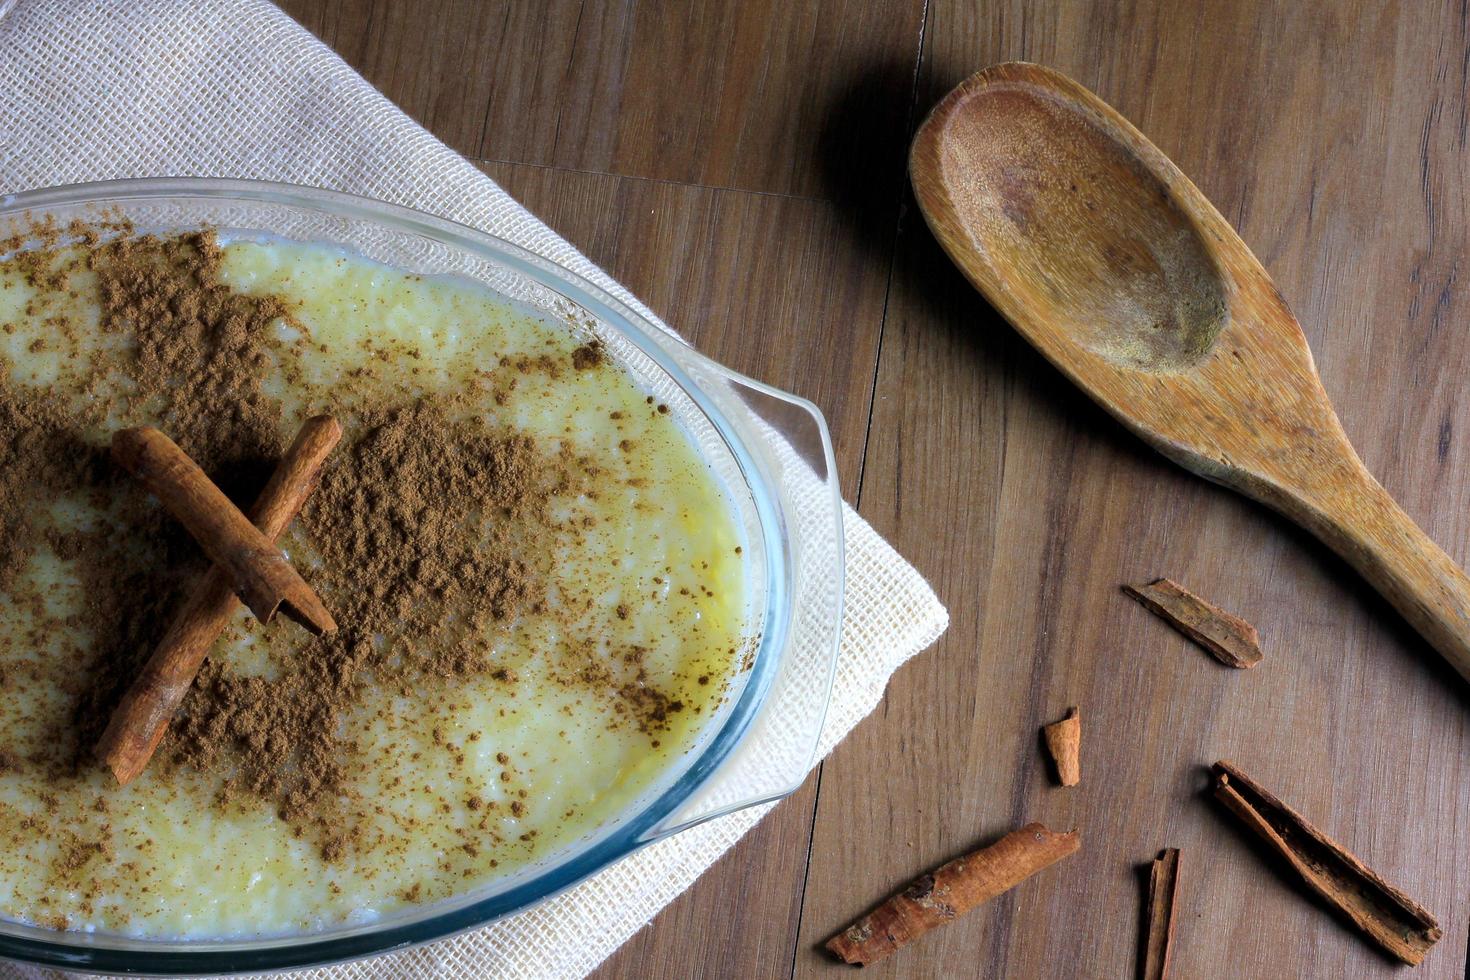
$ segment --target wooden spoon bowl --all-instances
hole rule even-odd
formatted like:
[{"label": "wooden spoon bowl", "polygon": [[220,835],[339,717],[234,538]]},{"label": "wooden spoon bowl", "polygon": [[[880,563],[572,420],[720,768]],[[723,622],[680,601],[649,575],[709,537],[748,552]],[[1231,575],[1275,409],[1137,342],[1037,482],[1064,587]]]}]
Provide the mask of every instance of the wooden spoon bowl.
[{"label": "wooden spoon bowl", "polygon": [[914,139],[909,166],[917,200],[935,236],[966,276],[1019,331],[1065,374],[1129,428],[1179,465],[1262,501],[1308,529],[1359,570],[1462,675],[1470,678],[1470,579],[1393,501],[1358,460],[1320,383],[1302,330],[1265,270],[1228,223],[1171,161],[1111,107],[1077,82],[1041,66],[1012,62],[985,69],[959,85],[935,108]]},{"label": "wooden spoon bowl", "polygon": [[989,85],[979,89],[949,121],[945,150],[939,157],[950,188],[964,188],[951,196],[955,217],[983,250],[995,280],[1023,298],[1071,343],[1121,366],[1150,370],[1187,369],[1204,358],[1226,321],[1226,283],[1197,227],[1160,180],[1086,117],[1018,87]]}]

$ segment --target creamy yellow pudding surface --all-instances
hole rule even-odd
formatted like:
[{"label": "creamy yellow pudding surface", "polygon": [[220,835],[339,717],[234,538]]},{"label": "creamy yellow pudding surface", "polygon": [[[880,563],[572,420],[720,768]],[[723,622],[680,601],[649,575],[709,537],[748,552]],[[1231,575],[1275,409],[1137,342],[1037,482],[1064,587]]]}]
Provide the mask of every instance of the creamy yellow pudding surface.
[{"label": "creamy yellow pudding surface", "polygon": [[[77,487],[53,472],[0,487],[0,511],[13,564],[0,582],[0,916],[61,928],[165,937],[245,937],[319,929],[462,893],[523,867],[602,825],[683,755],[723,700],[745,650],[746,583],[740,536],[726,494],[669,413],[576,329],[519,313],[469,284],[420,278],[315,246],[241,241],[225,245],[209,282],[216,295],[279,296],[284,308],[257,337],[214,337],[257,382],[251,410],[283,448],[307,415],[330,411],[347,429],[317,493],[282,544],[351,635],[353,610],[369,610],[372,635],[322,644],[282,617],[264,627],[240,611],[156,758],[136,782],[119,789],[89,750],[119,693],[204,565],[195,547],[100,451],[120,425],[197,426],[196,450],[242,505],[254,497],[274,458],[233,459],[230,378],[191,362],[215,348],[175,349],[113,311],[83,250],[65,248],[44,262],[0,263],[0,361],[9,380],[0,413],[0,464],[60,452],[94,453]],[[503,455],[490,476],[520,482],[516,499],[469,507],[448,490],[398,484],[437,479],[436,459],[453,459],[477,487],[476,446]],[[176,405],[198,393],[158,381],[179,365],[191,385],[220,384],[187,425]],[[383,552],[418,547],[433,526],[440,567]],[[37,424],[64,449],[36,452]],[[429,616],[406,597],[435,595]],[[307,736],[270,728],[288,716]],[[332,698],[315,701],[317,685],[335,686]]]}]

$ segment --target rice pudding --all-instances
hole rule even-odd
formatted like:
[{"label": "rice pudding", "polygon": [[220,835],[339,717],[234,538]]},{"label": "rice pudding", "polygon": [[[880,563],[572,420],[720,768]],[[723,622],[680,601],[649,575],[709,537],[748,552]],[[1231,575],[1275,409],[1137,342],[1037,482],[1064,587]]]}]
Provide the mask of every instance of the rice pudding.
[{"label": "rice pudding", "polygon": [[[0,584],[0,916],[46,926],[154,937],[257,937],[314,930],[460,894],[523,868],[606,823],[680,758],[721,704],[750,641],[742,539],[726,492],[668,412],[580,328],[522,313],[471,283],[420,277],[317,246],[196,234],[161,238],[76,228],[40,247],[8,248],[0,268],[0,517],[6,537]],[[341,624],[337,634],[316,638],[281,617],[264,626],[242,610],[218,642],[147,771],[121,789],[91,754],[112,707],[207,564],[192,539],[105,454],[112,431],[148,423],[171,435],[242,506],[254,497],[303,418],[331,413],[347,433],[282,546]]]}]

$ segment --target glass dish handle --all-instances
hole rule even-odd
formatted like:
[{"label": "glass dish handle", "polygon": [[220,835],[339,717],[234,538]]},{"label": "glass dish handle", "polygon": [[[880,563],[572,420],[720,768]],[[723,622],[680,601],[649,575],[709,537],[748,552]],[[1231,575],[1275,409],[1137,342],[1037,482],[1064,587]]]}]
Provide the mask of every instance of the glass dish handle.
[{"label": "glass dish handle", "polygon": [[765,689],[764,703],[750,719],[734,750],[686,801],[642,836],[643,841],[655,840],[720,815],[789,795],[801,785],[814,763],[831,692],[842,619],[843,576],[843,515],[831,440],[824,418],[812,403],[734,373],[684,346],[675,355],[708,393],[712,393],[755,457],[752,467],[766,494],[779,496],[781,546],[767,560],[785,563],[789,587],[774,605],[778,613],[766,625],[768,637],[760,655],[774,658],[770,665],[755,664],[744,696],[761,696],[757,686]]}]

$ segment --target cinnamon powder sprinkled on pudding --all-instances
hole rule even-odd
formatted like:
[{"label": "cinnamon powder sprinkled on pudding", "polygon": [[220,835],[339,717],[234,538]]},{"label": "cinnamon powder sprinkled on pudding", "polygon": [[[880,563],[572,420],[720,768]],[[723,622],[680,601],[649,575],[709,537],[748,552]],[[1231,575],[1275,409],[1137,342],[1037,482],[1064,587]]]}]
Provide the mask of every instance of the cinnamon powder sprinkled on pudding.
[{"label": "cinnamon powder sprinkled on pudding", "polygon": [[492,669],[487,643],[495,622],[514,618],[522,604],[540,605],[542,585],[513,550],[503,528],[508,524],[545,524],[547,495],[567,487],[572,478],[560,464],[540,459],[529,438],[494,436],[479,422],[452,422],[439,402],[422,401],[403,408],[368,413],[360,422],[354,444],[331,462],[301,517],[320,562],[315,578],[343,625],[336,634],[315,638],[286,658],[279,678],[240,677],[217,663],[207,665],[185,705],[176,731],[176,758],[201,769],[221,765],[223,752],[240,776],[231,786],[279,801],[282,819],[311,822],[326,834],[327,850],[340,850],[340,815],[333,810],[349,760],[341,731],[343,710],[356,701],[365,672],[377,683],[421,685],[428,678],[447,680]]},{"label": "cinnamon powder sprinkled on pudding", "polygon": [[[298,911],[266,906],[282,927],[333,921],[351,909],[437,899],[526,862],[627,798],[716,706],[750,644],[739,633],[738,547],[725,516],[691,509],[704,479],[657,405],[629,384],[598,341],[500,331],[501,351],[439,357],[428,334],[328,331],[349,316],[376,317],[371,306],[329,307],[281,266],[238,264],[209,232],[158,238],[112,226],[29,229],[42,247],[0,259],[0,450],[0,596],[0,836],[20,868],[35,867],[0,912],[66,928],[85,924],[148,933],[209,915],[168,881],[243,873],[251,861],[283,862]],[[121,425],[158,424],[239,503],[254,498],[301,418],[327,410],[342,419],[347,434],[283,545],[343,627],[327,638],[239,619],[214,650],[149,771],[117,796],[87,754],[116,702],[206,564],[191,539],[105,456],[106,436]],[[354,267],[302,252],[320,276],[351,276]],[[216,828],[187,846],[179,835],[199,821]],[[252,922],[218,928],[232,935],[266,927]],[[404,295],[431,287],[401,275]],[[147,821],[126,801],[148,799]],[[241,893],[216,908],[244,907]]]},{"label": "cinnamon powder sprinkled on pudding", "polygon": [[600,366],[606,359],[605,349],[600,341],[592,341],[577,348],[572,352],[571,359],[574,368],[578,370],[586,370]]},{"label": "cinnamon powder sprinkled on pudding", "polygon": [[131,375],[142,399],[159,401],[158,425],[203,468],[218,476],[258,477],[278,456],[283,447],[279,435],[280,408],[261,389],[272,362],[263,345],[272,324],[287,315],[286,303],[274,296],[249,296],[220,283],[221,251],[212,233],[201,232],[170,238],[120,236],[89,251],[86,264],[96,274],[101,304],[100,329],[125,334],[135,346]]}]

